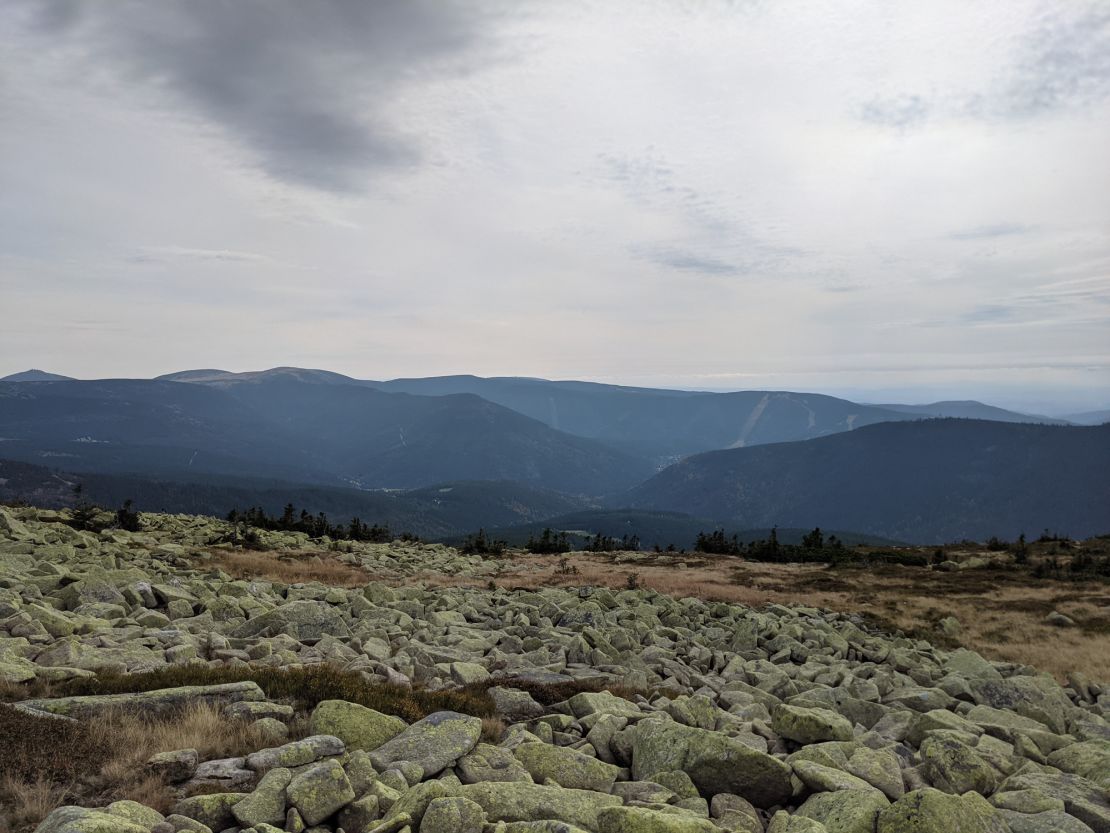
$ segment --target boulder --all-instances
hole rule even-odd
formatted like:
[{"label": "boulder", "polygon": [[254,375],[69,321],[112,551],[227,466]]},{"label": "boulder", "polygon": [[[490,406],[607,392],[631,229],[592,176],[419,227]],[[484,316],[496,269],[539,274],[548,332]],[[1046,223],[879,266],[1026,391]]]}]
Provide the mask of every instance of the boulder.
[{"label": "boulder", "polygon": [[481,732],[481,722],[479,718],[448,711],[441,711],[433,714],[409,726],[405,730],[370,753],[371,760],[378,771],[386,769],[396,762],[406,761],[418,764],[427,776],[433,776],[454,763],[468,753],[477,745]]},{"label": "boulder", "polygon": [[846,718],[831,710],[820,708],[804,708],[780,703],[772,711],[772,729],[780,736],[804,745],[828,741],[850,741],[853,737],[852,725]]},{"label": "boulder", "polygon": [[236,638],[269,637],[286,634],[303,643],[312,644],[329,635],[340,637],[349,636],[349,629],[340,611],[325,602],[308,600],[299,600],[284,604],[248,620],[233,631],[232,636]]},{"label": "boulder", "polygon": [[829,833],[874,833],[877,818],[891,803],[880,791],[873,789],[861,790],[845,789],[832,792],[823,792],[810,796],[799,808],[795,815],[820,822]]},{"label": "boulder", "polygon": [[337,761],[327,761],[315,765],[294,776],[290,782],[286,791],[289,802],[297,809],[306,824],[311,825],[319,824],[355,799],[356,797],[345,772]]},{"label": "boulder", "polygon": [[704,795],[712,796],[722,792],[741,796],[758,807],[768,807],[785,802],[792,795],[791,770],[787,764],[723,734],[681,725],[670,721],[653,720],[638,724],[632,750],[632,773],[634,778],[642,780],[658,772],[678,769],[686,772]]},{"label": "boulder", "polygon": [[459,797],[443,797],[432,800],[428,805],[420,824],[421,833],[481,833],[485,820],[485,812],[481,806],[470,799]]},{"label": "boulder", "polygon": [[407,724],[399,718],[381,713],[358,704],[339,700],[327,700],[319,703],[310,715],[309,728],[314,735],[332,735],[343,741],[348,750],[373,751],[405,730]]},{"label": "boulder", "polygon": [[978,794],[972,793],[966,796],[949,795],[935,789],[927,788],[910,792],[879,814],[876,833],[1008,833],[1008,827],[996,809]]},{"label": "boulder", "polygon": [[608,807],[621,806],[620,797],[587,791],[540,785],[513,783],[481,783],[462,786],[459,790],[460,795],[473,801],[482,807],[489,821],[526,822],[555,819],[591,831],[598,831],[598,813]]},{"label": "boulder", "polygon": [[620,771],[617,766],[609,764],[571,749],[543,743],[523,743],[512,752],[535,782],[542,783],[551,780],[563,787],[609,793]]},{"label": "boulder", "polygon": [[261,823],[282,825],[286,817],[286,789],[293,778],[290,770],[283,768],[275,768],[267,772],[260,780],[255,790],[231,808],[236,819],[242,827],[251,827]]},{"label": "boulder", "polygon": [[932,785],[945,792],[959,795],[971,791],[987,796],[995,791],[998,781],[994,769],[968,745],[955,738],[942,733],[935,733],[924,739],[920,747],[921,760],[920,771]]},{"label": "boulder", "polygon": [[641,807],[612,807],[601,810],[598,814],[598,833],[720,833],[720,828],[707,819],[688,813],[667,812]]},{"label": "boulder", "polygon": [[120,816],[103,811],[73,806],[63,806],[52,811],[35,829],[35,833],[149,833],[149,827],[128,820]]}]

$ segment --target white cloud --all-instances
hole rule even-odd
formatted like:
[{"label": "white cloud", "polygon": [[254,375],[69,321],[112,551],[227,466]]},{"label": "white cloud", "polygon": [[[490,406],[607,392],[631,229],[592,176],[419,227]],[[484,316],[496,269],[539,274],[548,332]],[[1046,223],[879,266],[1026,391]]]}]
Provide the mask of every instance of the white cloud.
[{"label": "white cloud", "polygon": [[[124,6],[77,2],[50,5],[59,15],[45,26],[19,4],[0,11],[0,35],[9,46],[0,96],[0,295],[20,315],[0,333],[0,373],[36,366],[80,376],[149,374],[192,366],[315,365],[365,377],[463,372],[597,378],[641,384],[794,387],[837,391],[982,386],[1104,401],[1110,388],[1110,165],[1110,94],[1104,4],[942,0],[931,4],[719,3],[430,4],[376,18],[338,0],[306,28],[290,2],[236,55],[233,38],[192,45],[184,35],[229,23],[203,3]],[[245,2],[230,21],[246,27],[259,8]],[[419,45],[363,55],[381,43]]]}]

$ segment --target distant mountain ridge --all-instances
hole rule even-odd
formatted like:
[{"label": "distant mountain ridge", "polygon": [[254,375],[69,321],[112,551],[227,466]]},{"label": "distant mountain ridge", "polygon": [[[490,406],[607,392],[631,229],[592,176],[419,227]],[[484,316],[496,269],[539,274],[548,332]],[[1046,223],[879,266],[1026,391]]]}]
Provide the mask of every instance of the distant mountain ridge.
[{"label": "distant mountain ridge", "polygon": [[685,459],[627,493],[610,498],[610,505],[681,512],[726,520],[740,527],[787,526],[834,527],[919,543],[1039,533],[1045,528],[1079,537],[1110,532],[1110,425],[1096,427],[1052,426],[955,419],[936,419],[911,422],[877,424],[849,432],[808,441],[711,452]]},{"label": "distant mountain ridge", "polygon": [[[361,491],[271,480],[214,477],[178,481],[114,474],[66,472],[28,463],[0,459],[0,501],[22,500],[50,508],[70,507],[82,500],[113,509],[132,499],[139,510],[224,516],[232,509],[243,510],[257,506],[276,517],[288,502],[314,515],[323,511],[333,523],[345,523],[356,516],[368,524],[387,524],[394,533],[410,532],[429,539],[465,534],[477,525],[491,527],[526,523],[594,506],[591,501],[518,483],[499,481],[476,481],[445,483],[410,491]],[[80,496],[73,491],[80,484]]]},{"label": "distant mountain ridge", "polygon": [[941,401],[922,405],[884,404],[876,407],[929,417],[977,419],[1006,422],[1050,424],[1055,425],[1067,425],[1070,421],[1066,419],[1054,418],[1038,415],[1021,413],[989,405],[973,400],[963,401]]},{"label": "distant mountain ridge", "polygon": [[411,489],[447,480],[512,480],[569,493],[599,494],[629,487],[653,472],[650,463],[596,442],[553,430],[541,423],[473,395],[425,397],[388,393],[360,385],[312,383],[280,375],[238,383],[190,384],[161,380],[116,380],[0,384],[0,457],[57,465],[73,470],[136,474],[181,479],[194,474],[265,477],[319,485]]}]

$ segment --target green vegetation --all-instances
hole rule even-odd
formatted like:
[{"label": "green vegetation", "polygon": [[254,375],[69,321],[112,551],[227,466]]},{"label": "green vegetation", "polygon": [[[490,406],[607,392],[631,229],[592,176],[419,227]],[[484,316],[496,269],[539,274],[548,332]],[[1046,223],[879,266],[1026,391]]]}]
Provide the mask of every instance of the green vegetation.
[{"label": "green vegetation", "polygon": [[357,517],[353,517],[347,524],[331,524],[323,511],[313,515],[303,508],[299,513],[293,503],[288,503],[279,517],[270,516],[262,507],[252,507],[244,511],[232,509],[226,517],[230,523],[257,529],[291,532],[302,532],[313,538],[329,537],[335,540],[346,540],[387,543],[397,538],[404,540],[418,540],[408,532],[395,537],[388,526],[375,524],[368,526]]},{"label": "green vegetation", "polygon": [[571,552],[572,548],[566,532],[555,533],[551,528],[545,528],[539,538],[530,536],[524,547],[527,551],[536,554],[555,554]]},{"label": "green vegetation", "polygon": [[459,548],[462,553],[470,555],[476,554],[481,555],[502,555],[507,547],[506,541],[492,539],[486,535],[484,529],[479,529],[477,533],[467,537]]},{"label": "green vegetation", "polygon": [[737,534],[727,538],[722,528],[709,533],[699,532],[695,546],[696,551],[711,554],[739,556],[751,561],[775,563],[823,563],[831,565],[864,565],[874,563],[900,564],[906,566],[929,566],[929,557],[923,553],[891,550],[876,551],[847,548],[835,535],[825,536],[818,526],[803,537],[800,545],[784,544],[779,541],[776,528],[772,528],[768,538],[744,543],[739,541]]}]

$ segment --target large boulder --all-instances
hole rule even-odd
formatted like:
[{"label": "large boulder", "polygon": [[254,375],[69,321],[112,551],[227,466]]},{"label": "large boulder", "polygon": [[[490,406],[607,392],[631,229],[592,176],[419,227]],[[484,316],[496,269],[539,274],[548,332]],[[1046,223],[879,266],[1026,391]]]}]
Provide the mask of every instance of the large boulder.
[{"label": "large boulder", "polygon": [[262,823],[278,826],[284,823],[286,816],[286,789],[292,780],[292,774],[289,769],[277,768],[269,771],[262,777],[254,791],[232,807],[233,815],[242,827],[252,827]]},{"label": "large boulder", "polygon": [[1098,833],[1110,833],[1110,796],[1095,783],[1080,776],[1049,769],[1041,770],[1030,768],[1018,772],[1006,779],[999,787],[999,793],[1026,790],[1035,790],[1063,801],[1066,812],[1082,821]]},{"label": "large boulder", "polygon": [[289,602],[248,620],[233,631],[232,636],[237,638],[268,637],[286,634],[306,644],[313,644],[326,636],[349,637],[348,626],[339,610],[326,602],[309,600]]},{"label": "large boulder", "polygon": [[485,819],[485,813],[482,807],[470,799],[459,797],[441,797],[432,800],[428,805],[420,824],[421,833],[481,833]]},{"label": "large boulder", "polygon": [[632,753],[632,774],[638,780],[645,780],[659,771],[684,770],[703,794],[710,797],[719,793],[729,793],[741,796],[759,807],[768,807],[785,802],[792,794],[791,769],[786,763],[720,733],[686,726],[669,721],[651,720],[639,724],[636,730]]},{"label": "large boulder", "polygon": [[783,704],[775,706],[772,712],[772,729],[780,736],[804,745],[829,741],[850,741],[853,737],[852,724],[844,717],[833,711],[821,708],[805,708]]},{"label": "large boulder", "polygon": [[598,833],[721,833],[721,829],[707,819],[688,813],[666,812],[649,808],[635,807],[614,807],[601,810],[598,814]]},{"label": "large boulder", "polygon": [[215,831],[221,831],[234,826],[236,822],[232,808],[249,794],[230,792],[199,795],[182,799],[173,808],[174,814],[186,817],[202,824]]},{"label": "large boulder", "polygon": [[542,743],[523,743],[512,752],[535,782],[542,783],[550,780],[564,787],[609,793],[620,771],[618,767],[568,748]]},{"label": "large boulder", "polygon": [[406,729],[406,723],[399,718],[381,713],[358,704],[340,700],[327,700],[319,703],[310,715],[309,728],[313,735],[330,735],[340,738],[349,750],[373,751]]},{"label": "large boulder", "polygon": [[52,811],[35,829],[35,833],[149,833],[149,827],[128,820],[120,816],[103,811],[73,806],[63,806]]},{"label": "large boulder", "polygon": [[604,808],[622,806],[622,799],[616,796],[588,791],[541,785],[514,783],[482,783],[462,786],[459,790],[460,795],[473,801],[482,807],[489,821],[522,822],[557,820],[591,831],[599,831],[598,814]]},{"label": "large boulder", "polygon": [[432,776],[450,766],[473,749],[477,745],[481,732],[481,722],[479,718],[449,711],[435,713],[409,726],[405,730],[370,753],[370,758],[376,769],[383,770],[398,762],[411,762],[419,765],[427,776]]},{"label": "large boulder", "polygon": [[911,791],[879,814],[876,833],[1009,833],[1008,827],[996,809],[978,794],[972,793],[965,796],[949,795],[932,788]]},{"label": "large boulder", "polygon": [[846,789],[833,792],[825,792],[814,794],[803,803],[797,812],[798,816],[820,822],[829,833],[874,833],[877,819],[880,813],[890,806],[889,800],[878,790],[870,789],[864,790]]},{"label": "large boulder", "polygon": [[317,764],[296,775],[290,782],[286,790],[288,800],[298,811],[307,825],[317,825],[354,800],[356,796],[343,768],[338,762],[332,760]]},{"label": "large boulder", "polygon": [[140,713],[144,715],[166,715],[195,704],[206,704],[221,708],[236,702],[265,700],[265,694],[253,680],[233,683],[205,686],[188,686],[133,693],[79,696],[22,701],[19,708],[83,720],[105,713],[118,711]]}]

